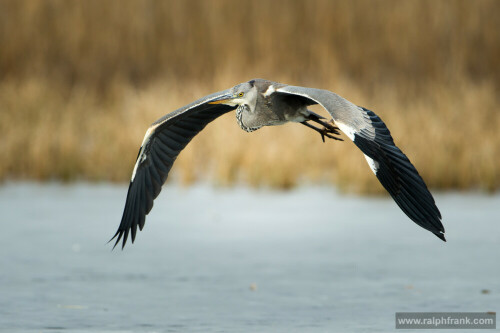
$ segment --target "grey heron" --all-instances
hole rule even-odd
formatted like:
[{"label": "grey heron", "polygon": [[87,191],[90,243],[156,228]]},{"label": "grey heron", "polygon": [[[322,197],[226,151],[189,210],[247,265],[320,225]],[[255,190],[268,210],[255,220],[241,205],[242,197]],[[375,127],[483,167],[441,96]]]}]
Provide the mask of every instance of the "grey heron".
[{"label": "grey heron", "polygon": [[[154,200],[159,194],[173,164],[179,154],[191,140],[198,133],[209,123],[222,115],[235,110],[238,125],[247,132],[252,132],[264,126],[279,125],[289,122],[300,123],[320,133],[323,141],[327,138],[339,140],[339,130],[345,133],[363,153],[369,166],[380,182],[404,213],[415,223],[431,232],[444,241],[444,228],[441,222],[441,215],[429,190],[415,168],[407,157],[395,144],[389,130],[384,123],[374,112],[356,105],[336,94],[326,90],[288,85],[261,79],[253,79],[226,90],[211,94],[166,115],[154,122],[148,129],[142,142],[132,174],[121,222],[117,231],[110,241],[116,238],[115,247],[122,239],[122,249],[125,245],[130,232],[133,243],[138,229],[143,230],[146,216],[152,209]],[[309,110],[308,106],[320,104],[333,117],[330,121]]]}]

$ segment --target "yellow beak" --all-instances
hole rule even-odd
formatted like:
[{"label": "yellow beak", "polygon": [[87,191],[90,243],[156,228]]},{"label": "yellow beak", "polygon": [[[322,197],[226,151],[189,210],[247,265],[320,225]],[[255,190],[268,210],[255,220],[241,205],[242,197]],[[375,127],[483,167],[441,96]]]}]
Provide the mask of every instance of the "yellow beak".
[{"label": "yellow beak", "polygon": [[232,100],[233,98],[233,96],[231,95],[223,95],[221,96],[220,96],[216,99],[212,101],[208,102],[208,104],[224,104]]}]

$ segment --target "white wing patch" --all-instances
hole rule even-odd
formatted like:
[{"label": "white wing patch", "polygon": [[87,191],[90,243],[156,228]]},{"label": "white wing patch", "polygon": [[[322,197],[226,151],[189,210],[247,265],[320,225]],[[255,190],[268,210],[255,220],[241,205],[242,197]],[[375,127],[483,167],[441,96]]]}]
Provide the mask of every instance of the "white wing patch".
[{"label": "white wing patch", "polygon": [[[131,181],[133,181],[135,177],[136,173],[138,167],[141,162],[139,158],[136,162],[135,166],[134,167],[131,179]],[[142,151],[142,148],[141,149]]]},{"label": "white wing patch", "polygon": [[264,97],[268,97],[269,96],[276,91],[275,87],[272,85],[270,85],[263,95]]},{"label": "white wing patch", "polygon": [[160,124],[155,124],[148,128],[148,129],[144,137],[143,141],[141,145],[140,153],[133,170],[131,181],[133,181],[135,177],[139,165],[147,159],[147,155],[144,153],[144,149],[145,145],[149,142],[150,137],[155,130]]},{"label": "white wing patch", "polygon": [[364,155],[366,160],[367,161],[370,168],[374,173],[376,175],[379,168],[379,163],[366,155]]},{"label": "white wing patch", "polygon": [[348,136],[350,140],[354,141],[354,139],[355,129],[341,122],[337,121],[335,121],[335,126],[336,124],[338,128]]},{"label": "white wing patch", "polygon": [[159,125],[160,124],[156,124],[149,127],[144,137],[143,141],[141,145],[141,147],[145,145],[149,140],[149,138],[154,131]]}]

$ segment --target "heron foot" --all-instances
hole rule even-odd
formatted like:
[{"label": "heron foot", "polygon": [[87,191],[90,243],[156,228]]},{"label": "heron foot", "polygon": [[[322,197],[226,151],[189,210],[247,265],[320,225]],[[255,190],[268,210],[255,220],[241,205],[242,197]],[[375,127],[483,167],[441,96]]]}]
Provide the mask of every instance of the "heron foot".
[{"label": "heron foot", "polygon": [[343,141],[343,139],[332,135],[329,133],[332,133],[336,135],[340,135],[339,131],[338,133],[338,128],[337,130],[333,130],[330,128],[325,127],[319,130],[322,138],[322,141],[325,142],[325,137],[340,141]]},{"label": "heron foot", "polygon": [[344,140],[340,138],[333,135],[340,135],[339,129],[335,126],[333,125],[333,121],[328,122],[324,122],[320,120],[315,119],[314,121],[319,123],[323,125],[323,128],[319,128],[309,124],[307,121],[302,122],[302,124],[320,133],[323,142],[325,142],[325,137],[336,140],[340,141]]}]

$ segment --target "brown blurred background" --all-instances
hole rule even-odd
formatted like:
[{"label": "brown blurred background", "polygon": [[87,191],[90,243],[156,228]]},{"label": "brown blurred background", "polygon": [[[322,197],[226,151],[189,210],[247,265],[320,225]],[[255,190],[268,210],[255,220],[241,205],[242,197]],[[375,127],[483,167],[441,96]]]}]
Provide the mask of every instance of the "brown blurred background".
[{"label": "brown blurred background", "polygon": [[[293,84],[333,90],[356,104],[372,109],[388,124],[398,145],[406,152],[430,187],[445,189],[473,189],[494,190],[500,188],[500,113],[498,109],[500,80],[500,2],[495,0],[458,1],[454,0],[404,1],[395,0],[315,1],[228,1],[224,0],[154,1],[124,0],[38,1],[0,0],[0,179],[127,180],[130,175],[136,154],[148,125],[162,115],[205,95],[257,77]],[[251,134],[240,131],[233,114],[228,114],[207,127],[181,155],[173,169],[172,178],[187,182],[206,180],[225,185],[241,182],[256,185],[287,187],[306,182],[335,184],[346,190],[361,192],[379,192],[381,188],[360,153],[351,142],[321,142],[319,135],[297,124],[265,128]]]}]

